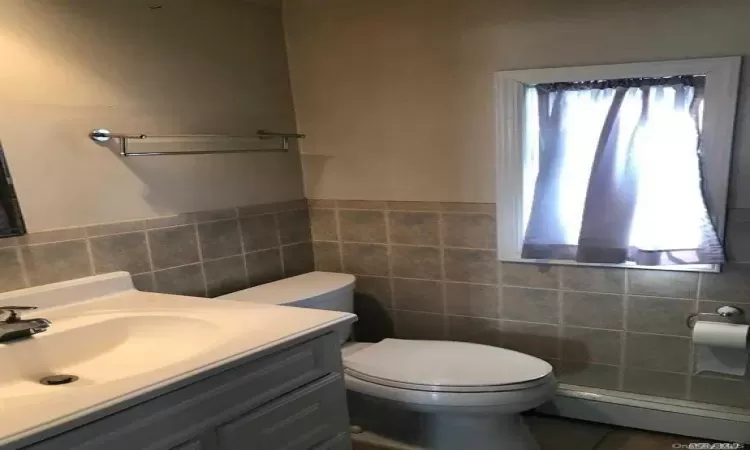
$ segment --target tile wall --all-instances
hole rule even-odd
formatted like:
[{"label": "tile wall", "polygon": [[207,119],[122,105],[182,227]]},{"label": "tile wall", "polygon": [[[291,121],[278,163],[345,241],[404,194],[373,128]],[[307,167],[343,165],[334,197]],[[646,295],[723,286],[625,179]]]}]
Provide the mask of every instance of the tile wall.
[{"label": "tile wall", "polygon": [[358,337],[373,340],[390,335],[407,338],[460,340],[502,346],[545,358],[554,365],[562,382],[608,389],[750,408],[750,381],[727,377],[691,376],[695,355],[685,322],[690,312],[714,310],[720,304],[735,304],[750,309],[750,265],[728,264],[723,274],[703,274],[683,272],[588,268],[582,267],[500,263],[495,260],[495,221],[493,204],[329,200],[309,200],[316,270],[348,272],[357,275]]},{"label": "tile wall", "polygon": [[213,297],[256,285],[313,270],[313,258],[309,220],[305,200],[296,201],[201,212],[168,217],[48,231],[16,238],[0,239],[0,292],[122,270],[130,272],[138,290],[206,297]]}]

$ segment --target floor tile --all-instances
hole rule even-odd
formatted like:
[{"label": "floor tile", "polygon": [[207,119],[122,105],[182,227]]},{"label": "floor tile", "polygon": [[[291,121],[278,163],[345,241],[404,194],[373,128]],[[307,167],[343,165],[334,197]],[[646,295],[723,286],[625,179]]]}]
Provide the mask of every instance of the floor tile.
[{"label": "floor tile", "polygon": [[529,415],[525,419],[542,450],[593,450],[613,428],[607,425],[589,422],[557,418],[545,416]]},{"label": "floor tile", "polygon": [[677,445],[686,445],[691,443],[704,442],[709,442],[704,439],[684,437],[623,428],[610,432],[596,448],[596,450],[667,450],[677,448]]}]

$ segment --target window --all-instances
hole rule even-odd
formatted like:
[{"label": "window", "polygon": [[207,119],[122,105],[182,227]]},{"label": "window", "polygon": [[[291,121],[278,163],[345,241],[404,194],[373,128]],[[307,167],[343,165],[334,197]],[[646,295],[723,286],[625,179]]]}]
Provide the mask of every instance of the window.
[{"label": "window", "polygon": [[672,267],[676,269],[709,268],[723,261],[722,240],[739,66],[739,58],[712,59],[506,72],[497,73],[499,109],[498,190],[498,257],[502,260],[550,261],[570,263]]},{"label": "window", "polygon": [[0,238],[7,237],[16,236],[25,234],[25,226],[22,218],[20,209],[2,148],[0,148]]}]

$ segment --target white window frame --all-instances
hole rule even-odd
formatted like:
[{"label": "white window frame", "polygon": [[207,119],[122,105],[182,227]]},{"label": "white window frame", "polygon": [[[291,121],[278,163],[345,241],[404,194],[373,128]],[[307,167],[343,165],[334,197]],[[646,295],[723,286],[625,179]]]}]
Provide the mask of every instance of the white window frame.
[{"label": "white window frame", "polygon": [[[665,77],[683,75],[705,75],[706,79],[702,142],[705,157],[703,168],[707,205],[721,242],[724,242],[724,233],[735,118],[737,103],[741,56],[682,60],[510,71],[495,72],[496,108],[496,156],[497,256],[501,261],[533,262],[520,256],[525,232],[523,228],[523,147],[525,92],[528,86],[547,83],[649,77]],[[718,271],[720,266],[704,266],[649,267],[676,270],[687,270]],[[549,263],[572,264],[583,265],[570,261],[545,261]]]}]

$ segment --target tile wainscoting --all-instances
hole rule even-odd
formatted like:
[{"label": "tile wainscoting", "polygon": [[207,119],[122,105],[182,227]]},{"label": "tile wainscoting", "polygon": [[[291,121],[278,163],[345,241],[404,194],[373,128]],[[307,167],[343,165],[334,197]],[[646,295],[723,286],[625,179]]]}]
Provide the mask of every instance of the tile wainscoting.
[{"label": "tile wainscoting", "polygon": [[371,341],[387,336],[424,339],[449,339],[497,345],[542,357],[554,365],[561,381],[565,383],[741,407],[750,409],[750,381],[728,377],[691,375],[695,357],[685,320],[690,312],[714,310],[720,304],[735,304],[750,309],[750,265],[728,264],[722,274],[613,269],[544,265],[500,263],[495,260],[495,221],[493,204],[328,200],[309,200],[316,270],[347,272],[357,276],[358,337]]},{"label": "tile wainscoting", "polygon": [[16,238],[0,239],[0,292],[121,270],[130,272],[138,289],[165,293],[213,297],[263,283],[311,271],[313,262],[309,217],[305,200],[258,205],[140,220],[40,232]]}]

